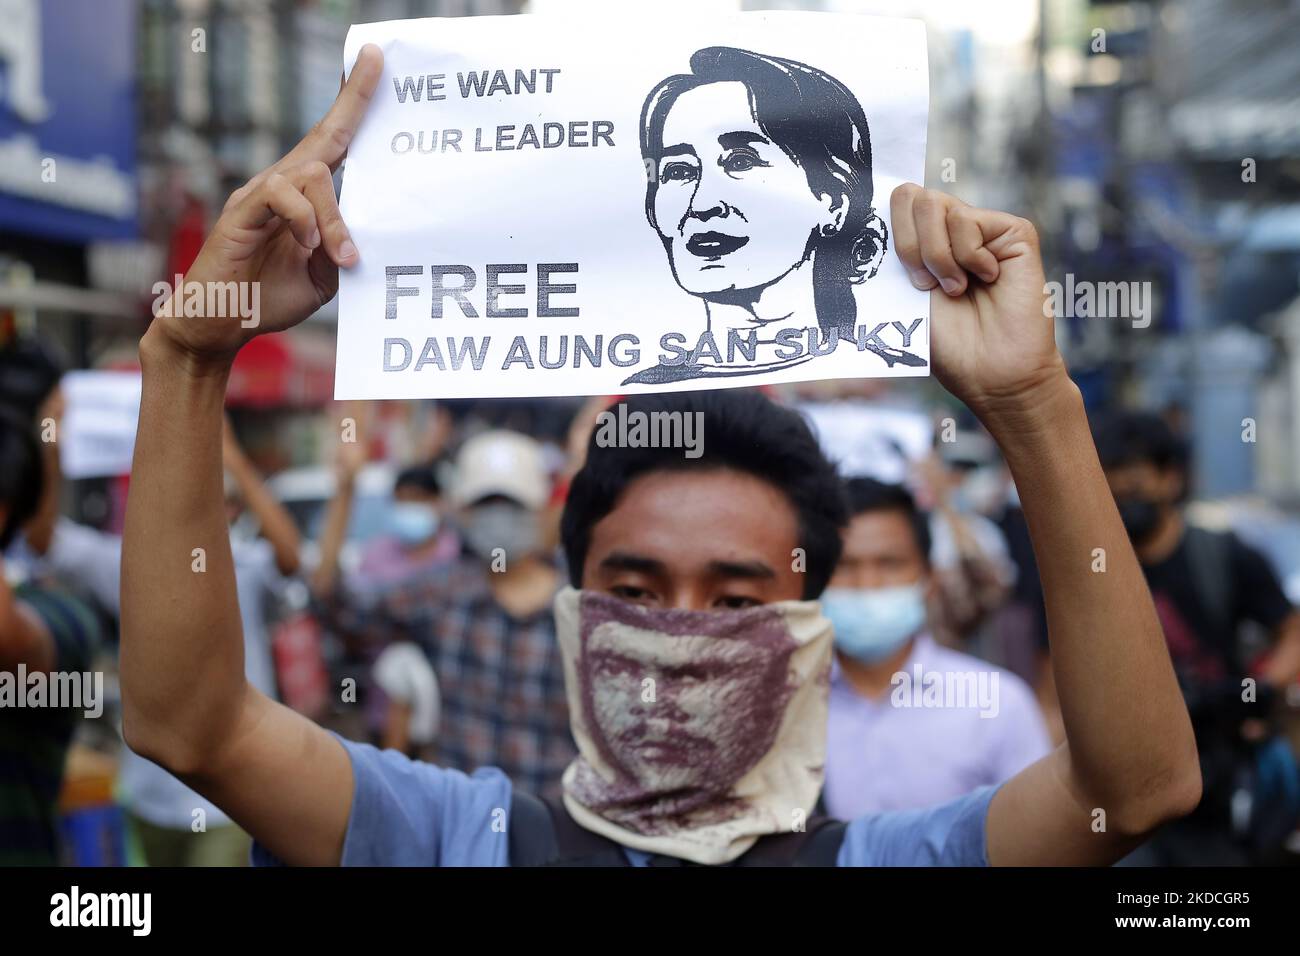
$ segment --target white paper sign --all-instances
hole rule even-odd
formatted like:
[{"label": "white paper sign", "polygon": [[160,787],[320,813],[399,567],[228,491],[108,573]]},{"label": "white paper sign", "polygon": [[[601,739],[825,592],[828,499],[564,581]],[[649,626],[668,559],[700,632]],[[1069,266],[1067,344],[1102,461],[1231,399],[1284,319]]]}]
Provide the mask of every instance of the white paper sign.
[{"label": "white paper sign", "polygon": [[61,469],[68,478],[117,476],[130,473],[141,397],[141,375],[137,372],[99,371],[72,371],[60,380],[66,406],[58,437]]},{"label": "white paper sign", "polygon": [[847,377],[929,374],[929,295],[913,289],[892,248],[888,196],[899,183],[923,178],[928,93],[924,26],[919,20],[786,12],[697,19],[583,21],[527,16],[413,20],[352,26],[345,45],[348,68],[365,42],[379,45],[385,53],[384,75],[347,158],[340,208],[360,251],[361,264],[341,277],[335,395],[339,399],[583,395],[741,386]]},{"label": "white paper sign", "polygon": [[928,456],[933,445],[934,426],[928,415],[921,411],[884,407],[874,402],[845,401],[830,403],[810,403],[800,406],[800,411],[807,417],[824,451],[845,477],[866,476],[888,483],[903,484],[910,478],[915,464]]}]

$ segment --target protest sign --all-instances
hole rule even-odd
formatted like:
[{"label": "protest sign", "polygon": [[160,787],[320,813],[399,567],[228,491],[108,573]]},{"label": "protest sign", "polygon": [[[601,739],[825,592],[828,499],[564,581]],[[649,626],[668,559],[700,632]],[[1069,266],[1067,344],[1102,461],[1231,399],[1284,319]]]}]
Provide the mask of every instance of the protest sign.
[{"label": "protest sign", "polygon": [[131,468],[141,395],[141,375],[137,372],[109,371],[74,371],[66,374],[61,381],[66,407],[58,436],[61,469],[68,478],[109,477],[128,474]]},{"label": "protest sign", "polygon": [[823,450],[845,477],[866,476],[890,484],[902,484],[908,481],[916,464],[930,455],[933,443],[934,426],[929,416],[921,410],[883,406],[875,402],[851,401],[808,403],[799,407],[809,422]]},{"label": "protest sign", "polygon": [[340,208],[360,252],[360,264],[341,275],[335,395],[339,399],[586,395],[752,385],[849,377],[929,374],[929,295],[913,289],[892,248],[888,196],[901,181],[922,182],[928,98],[924,27],[918,20],[785,12],[606,22],[520,16],[414,20],[353,26],[345,44],[345,68],[367,42],[384,49],[385,71],[346,160]]}]

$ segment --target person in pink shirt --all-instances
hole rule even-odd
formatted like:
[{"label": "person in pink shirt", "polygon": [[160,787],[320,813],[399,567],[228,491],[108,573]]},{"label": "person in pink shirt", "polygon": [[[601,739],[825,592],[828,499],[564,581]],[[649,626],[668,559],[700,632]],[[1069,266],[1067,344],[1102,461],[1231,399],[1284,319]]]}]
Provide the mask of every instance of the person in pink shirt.
[{"label": "person in pink shirt", "polygon": [[358,570],[358,584],[380,586],[399,583],[419,572],[450,563],[460,552],[459,536],[443,520],[443,504],[440,486],[433,465],[419,465],[406,468],[397,476],[393,496],[393,503],[388,512],[388,531],[372,539],[364,548]]},{"label": "person in pink shirt", "polygon": [[[385,531],[365,543],[356,571],[348,577],[348,588],[361,592],[380,592],[406,582],[419,574],[452,563],[460,553],[461,543],[458,535],[443,518],[444,512],[442,493],[434,463],[407,466],[396,478]],[[314,590],[321,599],[331,597],[338,580],[340,555],[352,507],[356,475],[365,461],[360,453],[351,456],[343,455],[338,464],[338,492],[330,503],[321,540],[321,556],[314,580]]]},{"label": "person in pink shirt", "polygon": [[835,655],[829,704],[825,804],[831,815],[847,820],[871,812],[912,809],[947,802],[986,785],[1000,784],[1050,752],[1046,725],[1029,687],[1021,679],[978,658],[941,646],[929,632],[926,614],[928,593],[933,589],[928,522],[904,487],[855,477],[845,483],[851,521],[844,534],[843,554],[822,600],[823,612],[835,626]]}]

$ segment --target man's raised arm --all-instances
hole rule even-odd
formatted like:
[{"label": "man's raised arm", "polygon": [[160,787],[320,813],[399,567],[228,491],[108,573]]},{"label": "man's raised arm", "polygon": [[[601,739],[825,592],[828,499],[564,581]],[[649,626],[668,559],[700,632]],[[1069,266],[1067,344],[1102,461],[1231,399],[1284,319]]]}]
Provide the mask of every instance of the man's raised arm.
[{"label": "man's raised arm", "polygon": [[1036,231],[1029,222],[1004,213],[975,209],[950,196],[907,183],[893,192],[892,207],[896,251],[918,288],[932,289],[933,352],[936,377],[978,415],[1002,449],[1019,490],[1044,588],[1053,666],[1067,740],[1058,750],[1008,781],[993,798],[987,824],[988,857],[993,865],[1109,864],[1125,854],[1158,824],[1191,811],[1200,798],[1200,772],[1192,730],[1145,579],[1120,520],[1093,446],[1079,391],[1069,379],[1055,343],[1053,323],[1044,310],[1045,285]]},{"label": "man's raised arm", "polygon": [[344,748],[316,724],[259,694],[245,680],[241,626],[222,490],[222,409],[230,366],[240,346],[255,334],[289,329],[329,300],[337,289],[337,269],[355,264],[357,255],[338,210],[331,179],[371,98],[383,65],[379,49],[366,46],[329,114],[289,155],[232,194],[185,282],[259,283],[262,315],[252,317],[157,317],[140,343],[143,389],[123,547],[121,660],[124,734],[130,747],[169,769],[214,802],[278,857],[289,863],[326,864],[339,862],[352,799],[352,773]]}]

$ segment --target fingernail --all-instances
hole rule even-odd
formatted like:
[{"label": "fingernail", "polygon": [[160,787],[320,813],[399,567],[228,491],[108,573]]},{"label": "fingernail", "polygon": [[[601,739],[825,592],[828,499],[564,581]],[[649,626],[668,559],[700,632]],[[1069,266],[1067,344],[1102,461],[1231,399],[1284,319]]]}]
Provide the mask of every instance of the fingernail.
[{"label": "fingernail", "polygon": [[350,259],[356,256],[357,252],[356,247],[350,239],[344,239],[339,246],[339,254],[341,259],[346,260]]},{"label": "fingernail", "polygon": [[980,273],[980,277],[984,282],[989,283],[995,282],[997,278],[997,274],[991,271],[988,272]]},{"label": "fingernail", "polygon": [[958,280],[951,278],[945,278],[941,280],[941,284],[947,294],[954,295],[960,293],[961,285]]},{"label": "fingernail", "polygon": [[315,229],[307,241],[310,248],[314,249],[319,246],[321,239],[319,229]]},{"label": "fingernail", "polygon": [[934,284],[934,280],[931,274],[925,271],[910,272],[910,278],[913,285],[918,289],[924,291],[931,289]]}]

